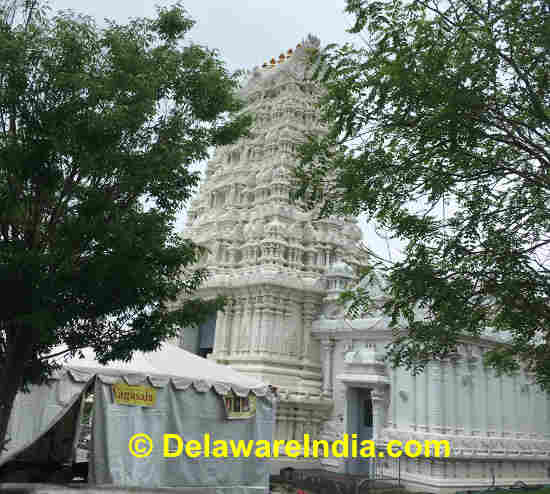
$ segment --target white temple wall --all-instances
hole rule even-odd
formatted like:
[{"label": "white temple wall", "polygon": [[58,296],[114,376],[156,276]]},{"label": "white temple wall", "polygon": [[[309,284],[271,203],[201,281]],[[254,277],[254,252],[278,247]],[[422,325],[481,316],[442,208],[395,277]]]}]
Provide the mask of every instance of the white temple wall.
[{"label": "white temple wall", "polygon": [[[406,440],[447,439],[451,447],[451,457],[438,460],[401,458],[401,480],[410,488],[436,492],[450,492],[491,485],[494,476],[495,485],[510,485],[519,480],[529,483],[550,483],[550,443],[544,441],[550,440],[550,397],[537,390],[524,373],[517,376],[496,376],[494,372],[483,368],[480,350],[470,345],[460,358],[430,363],[424,372],[414,376],[404,368],[385,369],[389,384],[387,392],[388,401],[385,416],[384,428],[377,440],[380,444],[392,439]],[[337,379],[350,370],[344,357],[351,351],[374,343],[366,336],[342,337],[332,328],[324,341],[334,338],[331,371],[333,406],[329,419],[324,425],[320,438],[339,439],[343,433],[355,431],[349,429],[349,387]],[[321,460],[322,467],[346,472],[346,460],[333,458]],[[383,349],[385,341],[377,336],[375,344],[378,349]],[[319,337],[318,324],[314,332]],[[333,322],[327,321],[325,325],[330,327]],[[365,374],[365,380],[374,378]]]},{"label": "white temple wall", "polygon": [[[425,372],[416,376],[410,376],[405,370],[397,369],[391,383],[398,386],[399,390],[391,393],[395,401],[390,407],[391,413],[397,408],[396,421],[395,425],[388,419],[388,426],[402,430],[413,430],[450,435],[459,435],[493,437],[508,437],[530,439],[548,439],[550,427],[548,409],[549,397],[539,391],[535,384],[529,382],[524,372],[517,376],[498,376],[491,370],[484,369],[480,360],[471,363],[463,359],[456,362],[436,363],[430,364]],[[404,399],[408,389],[413,389],[412,406]],[[410,407],[416,413],[411,415]],[[409,427],[406,417],[410,417]]]},{"label": "white temple wall", "polygon": [[[456,362],[432,363],[421,373],[414,376],[403,368],[389,370],[391,382],[389,395],[390,399],[386,422],[387,428],[452,435],[468,435],[494,437],[511,437],[539,439],[550,439],[550,399],[538,390],[535,384],[529,384],[524,374],[515,377],[505,376],[498,376],[491,370],[485,370],[479,361],[474,364],[468,363],[463,359]],[[336,357],[333,378],[343,372],[343,358]]]}]

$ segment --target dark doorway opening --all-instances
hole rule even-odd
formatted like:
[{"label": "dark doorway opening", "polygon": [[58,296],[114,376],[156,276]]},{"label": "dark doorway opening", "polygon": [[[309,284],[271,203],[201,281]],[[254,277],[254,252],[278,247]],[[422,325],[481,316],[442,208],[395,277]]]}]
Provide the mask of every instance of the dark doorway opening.
[{"label": "dark doorway opening", "polygon": [[212,353],[214,345],[217,314],[212,314],[204,323],[199,326],[199,342],[198,355],[202,357],[206,358],[208,354]]}]

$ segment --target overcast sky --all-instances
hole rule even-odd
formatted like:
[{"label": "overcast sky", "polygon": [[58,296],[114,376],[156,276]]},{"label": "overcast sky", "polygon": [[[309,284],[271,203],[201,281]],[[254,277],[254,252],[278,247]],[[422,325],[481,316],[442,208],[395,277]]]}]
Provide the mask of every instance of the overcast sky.
[{"label": "overcast sky", "polygon": [[[192,41],[218,49],[230,70],[251,69],[293,47],[310,33],[320,38],[322,44],[351,42],[360,45],[361,39],[346,32],[354,20],[344,12],[346,0],[186,0],[182,3],[196,23],[190,34]],[[130,17],[154,17],[156,5],[168,6],[175,2],[163,0],[49,0],[53,11],[68,9],[94,17],[100,25],[106,17],[125,24]],[[376,235],[373,227],[361,220],[361,225],[367,245],[381,256],[388,258],[388,242]],[[395,260],[397,253],[397,243],[390,241],[392,255]],[[183,229],[186,216],[183,212],[178,222],[178,228]]]}]

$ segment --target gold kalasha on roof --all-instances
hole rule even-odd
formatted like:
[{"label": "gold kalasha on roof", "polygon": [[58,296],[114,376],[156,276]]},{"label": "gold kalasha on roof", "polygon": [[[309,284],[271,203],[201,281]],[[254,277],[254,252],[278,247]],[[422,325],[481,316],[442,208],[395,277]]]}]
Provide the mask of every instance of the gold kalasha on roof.
[{"label": "gold kalasha on roof", "polygon": [[[289,48],[286,53],[281,53],[278,58],[278,60],[277,60],[273,57],[269,62],[265,62],[262,64],[262,68],[270,68],[274,67],[278,63],[282,63],[293,55],[294,51],[292,48]],[[301,44],[299,44],[295,47],[297,48],[301,47]]]}]

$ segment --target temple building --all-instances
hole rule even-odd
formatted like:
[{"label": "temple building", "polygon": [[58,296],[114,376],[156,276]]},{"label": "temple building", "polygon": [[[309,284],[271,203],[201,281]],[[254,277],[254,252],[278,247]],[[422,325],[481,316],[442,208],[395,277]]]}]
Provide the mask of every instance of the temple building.
[{"label": "temple building", "polygon": [[[497,341],[490,337],[465,342],[451,359],[431,363],[423,373],[414,376],[405,369],[393,369],[384,359],[385,347],[393,335],[383,314],[377,310],[358,320],[346,319],[346,308],[337,303],[340,292],[357,284],[359,268],[368,262],[356,218],[334,217],[319,219],[290,202],[291,172],[296,163],[295,149],[304,132],[325,132],[316,105],[320,90],[307,79],[305,60],[310,49],[319,49],[320,41],[310,36],[300,45],[250,72],[241,92],[249,110],[256,118],[250,136],[232,145],[219,147],[209,163],[197,197],[190,206],[185,236],[210,249],[200,263],[212,273],[199,291],[200,297],[230,296],[229,306],[201,327],[182,329],[181,344],[186,349],[256,377],[278,388],[277,426],[274,439],[302,441],[304,434],[331,442],[356,433],[359,440],[374,439],[381,448],[390,440],[448,440],[452,451],[449,458],[400,457],[399,474],[403,484],[415,490],[447,492],[523,482],[539,484],[550,483],[550,397],[538,390],[528,372],[514,377],[496,375],[481,364],[483,352]],[[350,473],[364,473],[372,469],[372,462],[334,456],[316,458],[272,458],[273,473],[282,467],[317,468]],[[383,302],[386,293],[382,276],[362,286]]]}]

